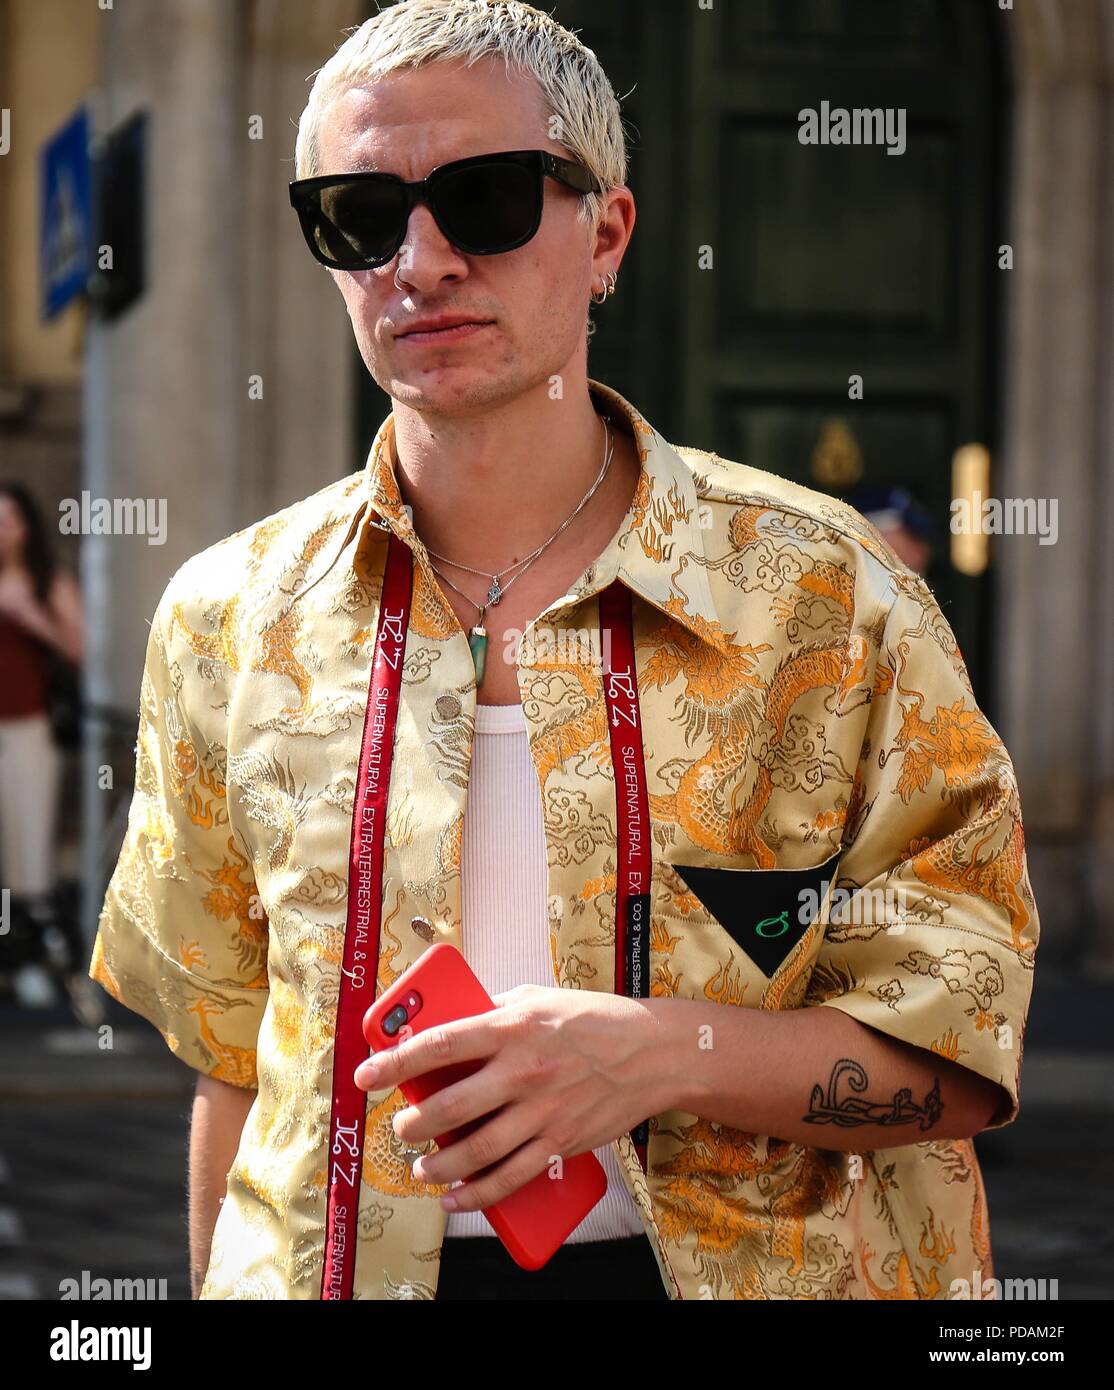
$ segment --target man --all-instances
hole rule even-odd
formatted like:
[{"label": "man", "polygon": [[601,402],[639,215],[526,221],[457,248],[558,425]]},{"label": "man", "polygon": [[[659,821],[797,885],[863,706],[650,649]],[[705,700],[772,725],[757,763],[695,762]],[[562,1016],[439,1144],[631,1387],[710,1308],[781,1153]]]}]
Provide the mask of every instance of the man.
[{"label": "man", "polygon": [[[1014,1119],[1037,928],[1013,770],[997,735],[977,709],[952,635],[929,591],[851,508],[751,468],[667,444],[633,405],[587,376],[586,307],[613,291],[635,220],[617,102],[592,53],[527,5],[409,0],[369,19],[319,73],[300,127],[294,200],[308,243],[341,291],[366,366],[395,402],[363,470],[207,549],[173,575],[155,615],[143,684],[136,798],[90,973],[151,1021],[200,1077],[190,1155],[193,1277],[201,1298],[667,1297],[672,1298],[943,1298],[976,1267],[991,1275],[986,1208],[971,1136]],[[499,1006],[361,1061],[362,1010],[438,940],[461,947]],[[518,1270],[475,1213],[589,1149],[608,1165],[609,1195],[540,1272]],[[454,1060],[480,1067],[421,1105],[407,1106],[398,1084]],[[433,1136],[487,1116],[467,1138],[438,1150]],[[513,748],[518,730],[530,780],[516,779]]]}]

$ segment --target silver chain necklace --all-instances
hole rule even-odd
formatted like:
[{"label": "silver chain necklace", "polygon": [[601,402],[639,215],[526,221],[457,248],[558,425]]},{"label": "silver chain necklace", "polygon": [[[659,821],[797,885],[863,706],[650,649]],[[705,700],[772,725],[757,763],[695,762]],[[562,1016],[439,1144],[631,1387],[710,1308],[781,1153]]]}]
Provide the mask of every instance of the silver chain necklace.
[{"label": "silver chain necklace", "polygon": [[[575,518],[588,502],[602,483],[609,469],[614,447],[611,441],[607,421],[603,419],[605,435],[605,457],[599,473],[594,483],[571,514],[544,543],[524,559],[494,574],[454,562],[426,547],[427,554],[448,564],[489,579],[491,583],[485,603],[479,604],[455,585],[438,567],[431,565],[435,573],[478,609],[477,621],[468,634],[478,685],[482,684],[485,666],[487,635],[483,622],[487,608],[498,604],[512,585],[539,556],[550,546]],[[500,583],[501,577],[516,568],[520,571],[504,586]]]}]

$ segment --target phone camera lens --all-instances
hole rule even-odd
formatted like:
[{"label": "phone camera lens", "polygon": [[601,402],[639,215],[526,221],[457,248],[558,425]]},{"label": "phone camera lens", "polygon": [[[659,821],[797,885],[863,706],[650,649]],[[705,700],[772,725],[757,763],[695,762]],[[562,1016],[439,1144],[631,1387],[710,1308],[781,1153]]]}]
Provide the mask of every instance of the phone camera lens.
[{"label": "phone camera lens", "polygon": [[407,1020],[407,1010],[403,1005],[399,1005],[389,1011],[384,1019],[382,1027],[384,1034],[391,1037],[395,1036]]}]

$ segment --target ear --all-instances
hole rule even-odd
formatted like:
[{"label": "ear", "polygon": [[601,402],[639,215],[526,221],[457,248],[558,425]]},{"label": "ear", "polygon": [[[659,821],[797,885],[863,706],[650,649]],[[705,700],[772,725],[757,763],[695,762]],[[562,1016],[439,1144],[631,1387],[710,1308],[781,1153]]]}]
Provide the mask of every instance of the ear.
[{"label": "ear", "polygon": [[[600,209],[593,232],[593,279],[605,269],[613,269],[618,272],[632,234],[636,218],[636,208],[633,193],[626,185],[616,185],[600,195]],[[608,263],[605,268],[595,265],[596,259],[605,259]]]}]

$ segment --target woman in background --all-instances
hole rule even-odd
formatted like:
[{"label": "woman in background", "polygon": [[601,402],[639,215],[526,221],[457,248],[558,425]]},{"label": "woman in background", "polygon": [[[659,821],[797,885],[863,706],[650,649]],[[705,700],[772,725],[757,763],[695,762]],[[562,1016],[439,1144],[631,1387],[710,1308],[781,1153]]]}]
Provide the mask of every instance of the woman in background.
[{"label": "woman in background", "polygon": [[55,823],[62,758],[54,740],[49,710],[49,677],[58,657],[77,667],[83,659],[83,640],[80,590],[75,577],[54,562],[47,525],[31,494],[18,483],[0,483],[0,886],[10,890],[7,951],[0,940],[0,960],[17,952],[16,995],[27,1006],[46,1006],[55,1000],[52,978],[41,962],[43,954],[58,968],[68,965],[69,947],[54,910]]}]

